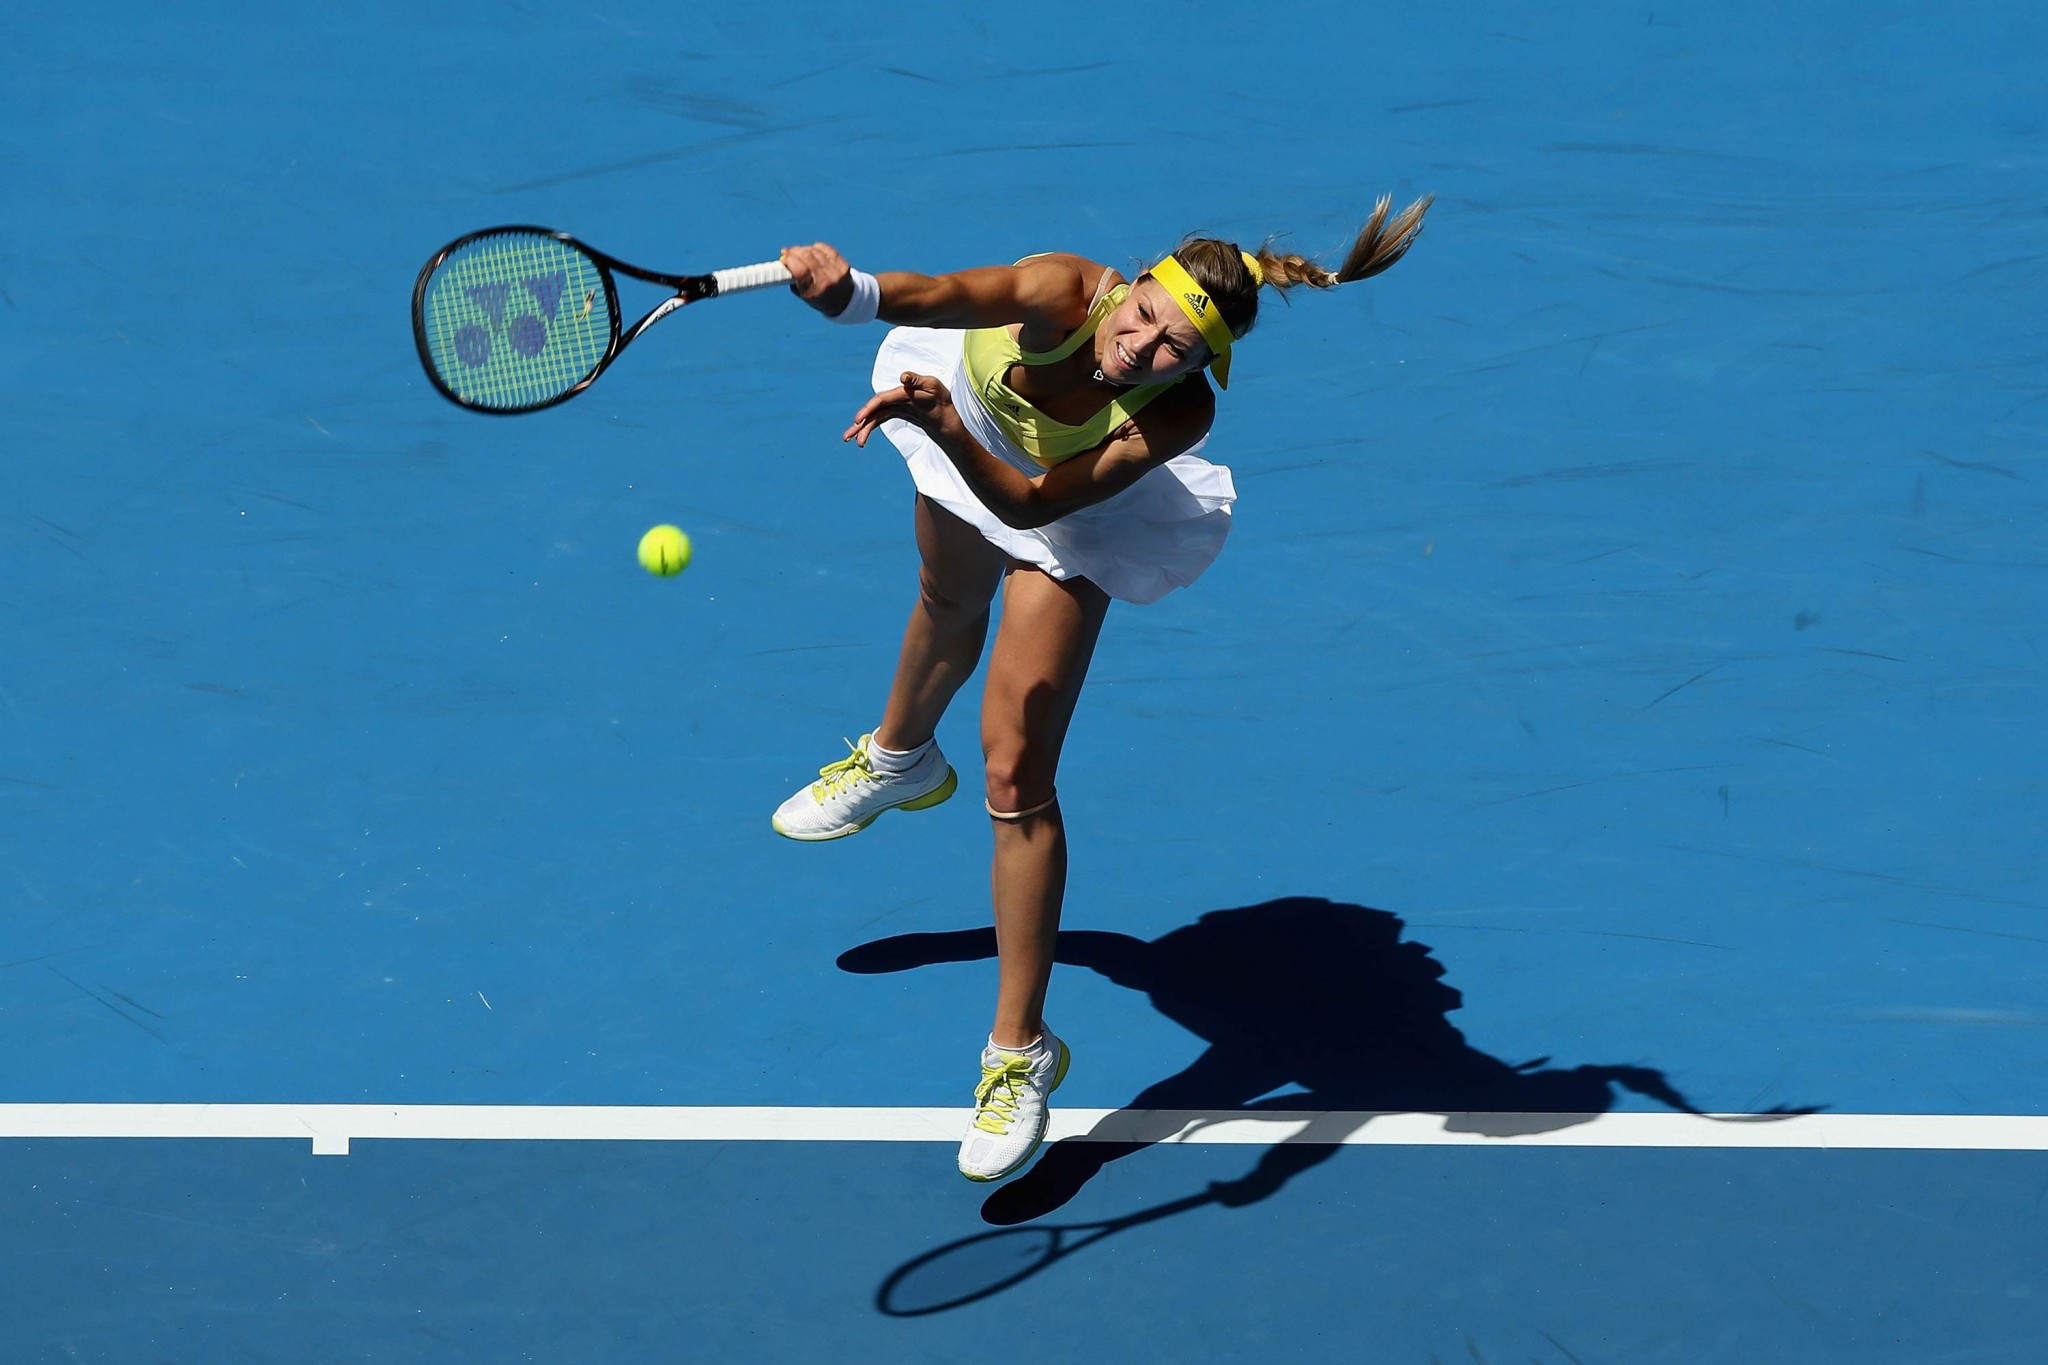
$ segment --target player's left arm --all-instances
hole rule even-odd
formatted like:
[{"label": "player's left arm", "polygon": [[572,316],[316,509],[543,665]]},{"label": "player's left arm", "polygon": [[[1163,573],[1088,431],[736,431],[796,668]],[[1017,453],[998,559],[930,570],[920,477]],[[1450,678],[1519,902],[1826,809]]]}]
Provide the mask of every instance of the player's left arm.
[{"label": "player's left arm", "polygon": [[1214,395],[1204,378],[1195,374],[1149,403],[1098,446],[1066,459],[1035,478],[991,454],[966,430],[944,385],[934,377],[906,372],[901,387],[877,395],[861,408],[843,438],[863,445],[881,422],[893,419],[909,420],[927,433],[954,464],[976,495],[1004,524],[1021,530],[1039,527],[1119,493],[1150,471],[1197,444],[1209,429],[1214,417]]}]

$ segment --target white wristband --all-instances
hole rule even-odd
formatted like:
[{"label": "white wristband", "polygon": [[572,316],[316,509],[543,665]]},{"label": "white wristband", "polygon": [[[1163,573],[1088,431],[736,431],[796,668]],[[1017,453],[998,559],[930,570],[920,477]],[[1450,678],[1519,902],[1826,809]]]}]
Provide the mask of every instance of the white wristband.
[{"label": "white wristband", "polygon": [[861,325],[877,320],[880,302],[880,289],[877,277],[853,268],[848,275],[853,285],[853,294],[847,306],[830,320],[843,325]]}]

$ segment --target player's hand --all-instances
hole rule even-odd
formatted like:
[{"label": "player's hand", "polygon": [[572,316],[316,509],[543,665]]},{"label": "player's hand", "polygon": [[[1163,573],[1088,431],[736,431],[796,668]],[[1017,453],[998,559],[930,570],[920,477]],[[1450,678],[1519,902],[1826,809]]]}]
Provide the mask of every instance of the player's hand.
[{"label": "player's hand", "polygon": [[779,260],[792,274],[791,291],[827,317],[834,317],[845,310],[854,295],[850,265],[834,247],[824,243],[815,243],[810,245],[785,247],[780,254]]},{"label": "player's hand", "polygon": [[842,438],[864,447],[869,437],[882,422],[894,419],[906,420],[935,437],[958,427],[959,419],[948,389],[933,376],[904,372],[899,387],[877,394],[860,408]]}]

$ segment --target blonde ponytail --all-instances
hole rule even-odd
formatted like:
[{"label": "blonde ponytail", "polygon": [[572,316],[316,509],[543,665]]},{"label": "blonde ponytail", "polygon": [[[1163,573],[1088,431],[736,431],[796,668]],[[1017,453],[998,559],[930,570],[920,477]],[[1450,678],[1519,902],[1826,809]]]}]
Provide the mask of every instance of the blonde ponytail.
[{"label": "blonde ponytail", "polygon": [[1416,201],[1389,222],[1391,196],[1380,196],[1371,216],[1356,237],[1339,269],[1332,273],[1312,259],[1295,254],[1280,254],[1263,245],[1257,254],[1266,285],[1283,291],[1299,283],[1322,289],[1371,277],[1387,269],[1404,255],[1420,233],[1424,215],[1433,202],[1433,194]]},{"label": "blonde ponytail", "polygon": [[1334,273],[1306,256],[1273,251],[1270,238],[1255,254],[1258,270],[1255,276],[1236,244],[1209,237],[1189,236],[1173,255],[1212,298],[1233,337],[1245,336],[1256,320],[1261,286],[1285,292],[1298,284],[1324,290],[1381,273],[1401,258],[1417,238],[1434,195],[1426,195],[1389,220],[1391,196],[1382,195],[1376,203],[1372,215],[1354,239],[1340,267]]}]

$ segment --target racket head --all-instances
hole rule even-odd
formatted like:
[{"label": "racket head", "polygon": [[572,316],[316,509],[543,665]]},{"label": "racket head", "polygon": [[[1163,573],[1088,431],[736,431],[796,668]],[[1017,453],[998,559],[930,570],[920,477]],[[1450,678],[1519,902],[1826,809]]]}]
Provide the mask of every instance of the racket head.
[{"label": "racket head", "polygon": [[565,233],[517,224],[472,232],[440,249],[422,268],[414,288],[412,316],[417,349],[427,375],[441,394],[466,409],[501,414],[530,412],[564,401],[592,382],[619,349],[620,317],[616,286],[604,261]]},{"label": "racket head", "polygon": [[922,1255],[896,1269],[877,1291],[877,1308],[886,1315],[900,1317],[919,1316],[960,1307],[996,1294],[1045,1268],[1062,1254],[1062,1230],[1050,1227],[1020,1227],[979,1234],[949,1244]]}]

